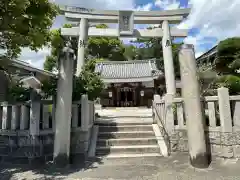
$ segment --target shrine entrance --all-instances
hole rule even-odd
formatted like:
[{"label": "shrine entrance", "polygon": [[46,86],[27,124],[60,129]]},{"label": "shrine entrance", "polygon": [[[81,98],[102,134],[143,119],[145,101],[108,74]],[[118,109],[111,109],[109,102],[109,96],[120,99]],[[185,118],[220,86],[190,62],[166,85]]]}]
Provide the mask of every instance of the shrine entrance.
[{"label": "shrine entrance", "polygon": [[131,87],[121,87],[119,90],[118,97],[119,95],[119,100],[121,101],[117,102],[118,105],[122,107],[133,107],[135,104],[135,89]]},{"label": "shrine entrance", "polygon": [[[189,13],[191,9],[184,9],[161,11],[130,11],[124,10],[116,11],[98,10],[75,7],[69,6],[65,6],[60,8],[62,13],[65,17],[67,21],[69,21],[75,25],[70,28],[61,28],[61,35],[69,37],[78,37],[77,66],[76,75],[79,75],[85,62],[85,49],[87,46],[88,41],[88,37],[111,37],[144,38],[144,37],[148,38],[153,37],[158,38],[162,38],[162,47],[164,63],[164,70],[166,86],[166,94],[176,94],[176,88],[173,62],[172,45],[172,40],[175,38],[184,38],[188,36],[188,30],[184,29],[179,29],[175,27],[169,26],[171,25],[180,23]],[[103,29],[94,27],[90,27],[90,23],[109,23],[118,24],[118,28],[111,28]],[[161,27],[150,29],[135,29],[134,26],[136,24],[161,24]],[[126,91],[124,96],[122,92],[121,98],[125,99],[127,103],[132,101],[126,100],[127,99],[131,99],[132,94],[130,88],[130,91]],[[153,72],[150,74],[154,74]]]}]

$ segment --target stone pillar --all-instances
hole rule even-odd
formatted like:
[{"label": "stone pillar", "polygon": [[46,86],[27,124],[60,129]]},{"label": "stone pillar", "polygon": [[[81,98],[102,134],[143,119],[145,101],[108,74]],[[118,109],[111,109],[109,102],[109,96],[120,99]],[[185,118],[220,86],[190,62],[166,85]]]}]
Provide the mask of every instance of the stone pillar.
[{"label": "stone pillar", "polygon": [[10,129],[11,125],[11,106],[8,106],[8,104],[4,104],[3,108],[2,109],[2,129],[6,130],[9,129]]},{"label": "stone pillar", "polygon": [[39,134],[39,130],[40,118],[41,106],[40,101],[33,99],[31,103],[30,116],[30,134],[32,137],[35,143],[37,141],[37,137]]},{"label": "stone pillar", "polygon": [[21,130],[25,130],[28,129],[29,125],[30,115],[30,108],[26,105],[22,105],[21,107],[20,122],[20,128]]},{"label": "stone pillar", "polygon": [[232,158],[233,156],[233,147],[230,145],[234,142],[232,140],[231,142],[232,132],[233,132],[232,121],[231,111],[230,100],[229,92],[228,88],[222,87],[218,89],[218,97],[219,107],[219,111],[221,126],[221,142],[222,152],[221,156],[225,158]]},{"label": "stone pillar", "polygon": [[188,45],[184,45],[183,44],[179,53],[180,68],[181,72],[182,92],[183,97],[184,101],[184,106],[185,110],[187,127],[190,162],[193,167],[200,168],[207,168],[209,164],[208,154],[206,146],[204,127],[203,113],[200,100],[200,90],[197,76],[196,65],[195,53],[192,45]]},{"label": "stone pillar", "polygon": [[69,47],[64,47],[63,50],[59,60],[59,72],[58,76],[57,97],[56,103],[55,120],[55,129],[54,152],[54,164],[59,167],[64,167],[69,164],[70,146],[71,121],[72,101],[73,71],[73,67],[74,59],[73,61],[74,54],[73,50]]},{"label": "stone pillar", "polygon": [[174,103],[173,102],[174,96],[171,94],[167,94],[164,96],[165,106],[165,114],[164,114],[165,116],[164,121],[167,132],[170,137],[173,133],[174,129],[174,116],[173,107]]},{"label": "stone pillar", "polygon": [[165,76],[166,88],[167,94],[170,94],[175,95],[176,91],[175,77],[173,60],[172,47],[171,40],[170,29],[168,21],[164,20],[162,24],[163,33],[162,44],[163,53],[164,63],[164,70]]},{"label": "stone pillar", "polygon": [[[156,107],[157,109],[156,103],[160,102],[161,100],[161,99],[160,95],[156,94],[155,93],[153,103],[152,108],[153,106],[153,112],[154,116],[153,123],[155,124],[159,123],[157,122],[161,120],[159,118],[159,115],[157,113]],[[158,119],[159,119],[158,121],[157,119]]]},{"label": "stone pillar", "polygon": [[18,129],[20,126],[20,106],[16,105],[13,105],[12,108],[12,112],[11,125],[11,129],[14,130]]},{"label": "stone pillar", "polygon": [[82,18],[80,22],[79,29],[79,35],[78,46],[77,63],[77,67],[76,74],[78,77],[81,72],[85,62],[85,48],[87,44],[88,34],[88,20],[84,18]]},{"label": "stone pillar", "polygon": [[82,95],[81,98],[81,127],[82,131],[87,131],[89,130],[88,126],[89,128],[89,122],[90,118],[89,115],[89,111],[88,96],[86,95]]},{"label": "stone pillar", "polygon": [[78,121],[79,115],[78,117],[79,113],[78,109],[79,111],[78,104],[73,104],[72,107],[72,122],[71,127],[73,128],[77,128],[78,126]]},{"label": "stone pillar", "polygon": [[49,109],[49,105],[44,105],[43,103],[42,117],[43,129],[48,129],[49,127],[49,116],[50,118]]}]

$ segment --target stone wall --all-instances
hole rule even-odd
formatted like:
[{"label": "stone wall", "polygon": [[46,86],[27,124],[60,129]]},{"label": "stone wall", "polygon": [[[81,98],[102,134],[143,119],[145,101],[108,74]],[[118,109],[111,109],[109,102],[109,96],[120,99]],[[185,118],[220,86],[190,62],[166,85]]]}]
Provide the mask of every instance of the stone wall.
[{"label": "stone wall", "polygon": [[[41,131],[41,135],[34,137],[29,135],[28,131],[2,131],[0,134],[0,163],[28,164],[42,163],[53,160],[54,140],[54,132]],[[81,128],[77,128],[72,130],[71,135],[71,139],[70,156],[73,161],[77,155],[78,162],[86,158],[91,136],[91,128],[85,132],[80,129]]]},{"label": "stone wall", "polygon": [[[205,133],[206,137],[207,147],[212,156],[214,156],[226,158],[239,158],[240,156],[240,131],[237,131],[229,133],[217,131],[212,131],[206,130]],[[171,152],[188,152],[188,143],[187,132],[185,129],[179,130],[181,129],[173,131],[175,132],[170,136],[170,147]]]}]

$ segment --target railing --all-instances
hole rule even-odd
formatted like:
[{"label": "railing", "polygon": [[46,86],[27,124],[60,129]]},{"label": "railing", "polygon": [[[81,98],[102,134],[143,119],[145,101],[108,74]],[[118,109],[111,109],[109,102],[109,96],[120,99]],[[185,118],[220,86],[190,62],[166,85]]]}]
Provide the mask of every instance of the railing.
[{"label": "railing", "polygon": [[[54,119],[55,111],[55,105],[52,100],[43,100],[39,101],[33,102],[9,103],[5,102],[0,104],[0,133],[28,133],[33,135],[40,134],[38,135],[52,133],[55,131],[55,117]],[[88,105],[88,111],[86,112],[82,110],[81,101],[76,101],[78,102],[73,102],[72,106],[72,110],[71,127],[74,129],[78,128],[82,128],[83,121],[88,121],[89,128],[93,126],[95,118],[95,112],[94,105],[93,101],[88,101],[88,103],[84,106]],[[83,115],[86,118],[82,118]]]},{"label": "railing", "polygon": [[[203,110],[205,116],[204,120],[205,134],[206,141],[208,149],[214,155],[221,157],[229,158],[236,157],[240,157],[239,149],[240,141],[239,135],[240,131],[240,96],[229,96],[228,88],[218,88],[218,96],[206,96],[201,99]],[[186,120],[184,112],[184,98],[175,98],[171,95],[166,95],[163,100],[157,95],[155,95],[153,103],[154,121],[158,126],[161,131],[164,141],[168,148],[168,153],[177,151],[184,152],[188,151],[188,138],[186,124]]]},{"label": "railing", "polygon": [[[225,125],[224,122],[226,121],[230,121],[234,130],[240,130],[240,95],[234,96],[230,96],[228,95],[224,97],[218,97],[222,95],[220,94],[217,96],[206,96],[202,98],[202,104],[205,115],[205,127],[209,130],[213,130],[220,131],[220,128]],[[186,121],[184,111],[184,107],[183,98],[174,98],[172,101],[172,109],[174,125],[174,129],[186,129]],[[155,121],[158,123],[160,119],[166,126],[166,121],[170,121],[172,119],[166,119],[167,114],[167,110],[165,102],[166,101],[162,99],[160,100],[154,100],[153,106],[153,110],[157,111],[158,117],[158,121]],[[219,105],[219,98],[223,98],[228,100],[230,107],[226,106],[226,104],[223,104],[221,108]],[[230,118],[229,116],[227,120],[223,114],[221,119],[221,113],[228,114],[230,114]]]},{"label": "railing", "polygon": [[[40,159],[47,161],[53,159],[54,146],[55,118],[55,103],[51,100],[43,100],[39,101],[33,101],[18,103],[0,103],[0,158],[0,162],[11,162],[20,159],[32,164],[35,160]],[[70,152],[72,154],[85,154],[88,148],[91,131],[91,127],[94,125],[95,115],[94,103],[88,100],[87,96],[82,96],[81,101],[73,102],[72,106],[71,129]]]}]

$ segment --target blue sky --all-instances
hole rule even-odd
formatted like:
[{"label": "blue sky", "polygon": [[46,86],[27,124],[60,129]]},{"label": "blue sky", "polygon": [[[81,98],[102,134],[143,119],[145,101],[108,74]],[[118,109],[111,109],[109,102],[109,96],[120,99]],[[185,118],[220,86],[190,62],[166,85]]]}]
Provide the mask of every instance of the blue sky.
[{"label": "blue sky", "polygon": [[[188,29],[188,36],[184,39],[175,39],[175,42],[182,42],[194,45],[196,54],[196,58],[210,49],[220,41],[226,38],[236,36],[240,36],[240,10],[240,0],[51,0],[58,4],[65,5],[72,5],[81,7],[97,9],[116,10],[125,10],[125,9],[150,11],[163,10],[168,10],[182,8],[191,8],[191,12],[189,16],[177,27],[183,29]],[[42,48],[37,53],[33,52],[27,48],[23,49],[20,59],[30,63],[35,67],[42,68],[44,60],[49,53],[50,53],[50,49],[47,47]],[[64,22],[64,17],[57,17],[53,25],[53,28],[57,28],[61,27]],[[139,28],[143,28],[145,26],[136,26]],[[124,42],[128,42],[125,38]]]}]

